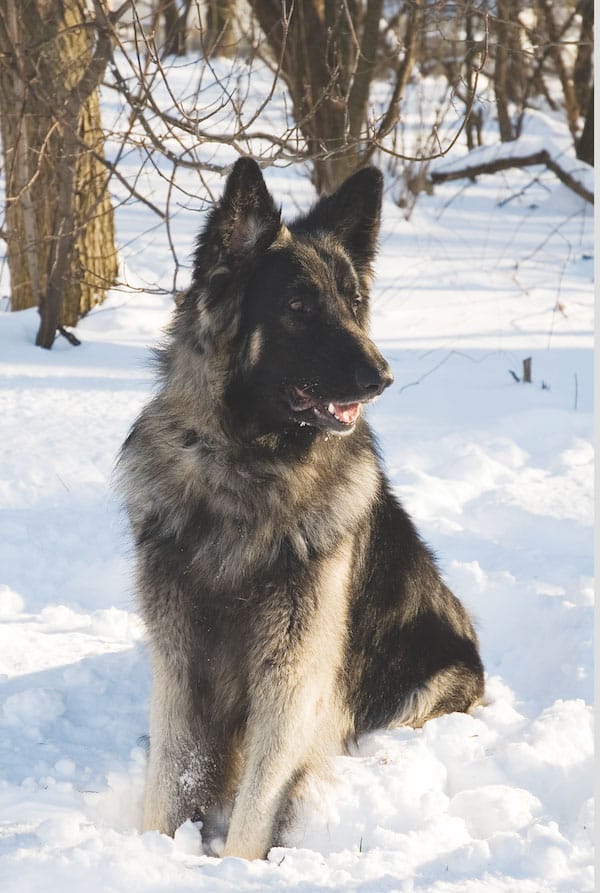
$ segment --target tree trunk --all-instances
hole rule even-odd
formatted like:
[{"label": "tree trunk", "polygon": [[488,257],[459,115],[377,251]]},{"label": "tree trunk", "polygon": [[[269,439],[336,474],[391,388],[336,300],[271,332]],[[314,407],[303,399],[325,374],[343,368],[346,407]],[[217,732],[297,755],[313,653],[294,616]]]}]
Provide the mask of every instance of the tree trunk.
[{"label": "tree trunk", "polygon": [[594,35],[594,0],[583,0],[581,7],[581,14],[582,18],[580,36],[573,73],[574,87],[579,110],[583,112],[587,107],[589,94],[592,82],[592,70]]},{"label": "tree trunk", "polygon": [[355,65],[356,46],[351,37],[345,4],[336,0],[327,0],[324,4],[316,0],[306,0],[291,7],[292,11],[287,19],[282,18],[282,6],[279,0],[251,0],[250,4],[268,41],[275,58],[282,61],[282,71],[292,99],[296,121],[306,141],[308,150],[313,160],[312,180],[318,193],[330,192],[355,169],[359,156],[359,146],[348,137],[348,87]]},{"label": "tree trunk", "polygon": [[545,23],[550,47],[550,55],[554,63],[555,69],[563,90],[568,125],[574,139],[576,138],[578,126],[579,111],[575,87],[571,75],[566,66],[561,47],[561,35],[554,16],[552,3],[548,0],[537,0]]},{"label": "tree trunk", "polygon": [[[284,3],[279,0],[249,0],[276,62],[280,67],[292,100],[295,121],[305,141],[312,164],[312,181],[319,193],[333,191],[341,181],[367,162],[398,121],[400,100],[412,69],[426,4],[420,0],[401,5],[406,23],[404,50],[395,61],[383,46],[380,26],[387,9],[382,0],[306,0]],[[382,62],[395,68],[393,86],[387,106],[375,121],[369,122],[369,96],[377,65]]]},{"label": "tree trunk", "polygon": [[351,4],[334,0],[307,0],[287,6],[291,11],[287,18],[282,15],[282,4],[277,0],[250,0],[250,4],[266,37],[274,57],[281,62],[282,72],[291,95],[296,122],[306,142],[313,164],[312,179],[317,192],[330,192],[357,167],[358,146],[348,138],[348,86],[354,68],[356,49],[348,20]]},{"label": "tree trunk", "polygon": [[593,85],[588,95],[588,106],[584,125],[581,136],[577,144],[577,149],[576,154],[579,159],[593,166],[594,164],[594,90]]},{"label": "tree trunk", "polygon": [[505,142],[514,140],[517,134],[509,113],[509,64],[511,48],[511,23],[513,8],[512,0],[497,0],[497,18],[495,22],[496,45],[494,75],[494,88],[501,141]]},{"label": "tree trunk", "polygon": [[176,0],[161,0],[158,12],[164,22],[164,29],[161,53],[163,57],[171,55],[184,56],[187,50],[187,21],[189,14],[192,0],[186,0],[181,11]]},{"label": "tree trunk", "polygon": [[[361,156],[360,163],[365,164],[369,162],[376,149],[397,124],[400,116],[400,102],[416,61],[418,44],[423,20],[423,0],[413,0],[409,8],[404,36],[404,53],[397,65],[394,77],[394,84],[390,100],[384,113],[379,120],[374,134],[367,142]],[[367,108],[365,102],[364,115],[366,119]]]},{"label": "tree trunk", "polygon": [[[467,97],[465,100],[465,105],[473,94],[473,86],[474,74],[473,70],[478,48],[474,38],[474,23],[471,9],[467,8],[465,15],[465,41],[466,45],[465,66],[465,83],[467,90]],[[475,137],[477,133],[477,145],[481,145],[481,126],[477,119],[477,113],[471,115],[466,126],[466,139],[469,152],[476,147]]]},{"label": "tree trunk", "polygon": [[370,87],[374,74],[379,38],[379,24],[382,13],[383,0],[368,0],[365,12],[360,49],[357,59],[355,71],[348,99],[349,133],[356,142],[360,140],[367,118]]},{"label": "tree trunk", "polygon": [[204,32],[204,48],[207,55],[226,56],[233,56],[238,48],[233,31],[236,4],[235,0],[206,0],[206,22]]},{"label": "tree trunk", "polygon": [[[38,305],[42,319],[37,344],[51,348],[58,325],[75,325],[80,317],[103,300],[117,273],[117,257],[114,242],[113,211],[107,189],[107,171],[102,161],[103,143],[97,90],[111,50],[107,30],[99,34],[94,48],[95,27],[86,14],[86,0],[63,0],[62,4],[37,0],[0,0],[0,124],[6,181],[6,224],[8,264],[11,278],[11,308],[17,310]],[[104,10],[96,0],[96,15],[101,16]]]}]

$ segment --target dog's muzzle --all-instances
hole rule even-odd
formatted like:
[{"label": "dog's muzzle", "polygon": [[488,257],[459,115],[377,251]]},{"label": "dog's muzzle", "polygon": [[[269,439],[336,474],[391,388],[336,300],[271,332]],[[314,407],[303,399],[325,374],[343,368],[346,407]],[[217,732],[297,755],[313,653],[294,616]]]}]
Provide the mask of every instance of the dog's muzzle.
[{"label": "dog's muzzle", "polygon": [[335,398],[330,399],[315,397],[306,389],[296,386],[289,392],[289,405],[297,421],[301,424],[308,424],[337,434],[347,434],[353,431],[364,404],[376,399],[393,381],[393,374],[385,361],[380,365],[359,366],[354,373],[355,389],[343,399]]}]

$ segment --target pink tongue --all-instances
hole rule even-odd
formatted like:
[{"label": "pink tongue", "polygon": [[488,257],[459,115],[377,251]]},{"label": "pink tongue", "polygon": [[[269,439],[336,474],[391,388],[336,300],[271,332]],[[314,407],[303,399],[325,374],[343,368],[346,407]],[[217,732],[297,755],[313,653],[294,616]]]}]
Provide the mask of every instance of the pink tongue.
[{"label": "pink tongue", "polygon": [[359,414],[361,404],[357,403],[343,405],[334,404],[334,413],[337,419],[345,423],[349,424],[355,421]]}]

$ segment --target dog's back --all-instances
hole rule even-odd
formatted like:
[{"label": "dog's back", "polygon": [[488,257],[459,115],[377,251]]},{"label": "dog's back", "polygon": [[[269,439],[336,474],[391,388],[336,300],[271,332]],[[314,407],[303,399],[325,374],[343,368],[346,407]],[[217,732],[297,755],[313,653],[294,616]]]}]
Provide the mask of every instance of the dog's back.
[{"label": "dog's back", "polygon": [[121,472],[137,550],[139,602],[148,628],[154,673],[150,752],[144,824],[171,834],[187,817],[202,817],[205,842],[229,821],[225,854],[263,858],[288,812],[292,790],[308,771],[315,772],[351,737],[367,729],[397,723],[419,724],[443,712],[468,709],[481,697],[483,673],[473,628],[461,605],[440,580],[432,558],[389,489],[362,409],[392,382],[391,370],[368,336],[368,297],[381,205],[381,175],[373,169],[362,170],[288,229],[282,223],[255,163],[238,161],[198,243],[192,288],[176,311],[169,342],[161,357],[162,388],[137,421],[122,451]]}]

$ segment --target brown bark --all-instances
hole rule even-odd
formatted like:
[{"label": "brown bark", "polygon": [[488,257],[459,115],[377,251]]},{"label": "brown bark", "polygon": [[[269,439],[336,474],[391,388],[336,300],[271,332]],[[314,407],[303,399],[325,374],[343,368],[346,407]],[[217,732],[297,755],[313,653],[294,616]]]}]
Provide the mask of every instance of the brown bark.
[{"label": "brown bark", "polygon": [[[306,140],[309,154],[313,157],[313,182],[318,192],[329,192],[353,170],[353,154],[347,138],[346,121],[347,106],[345,76],[353,67],[343,53],[344,46],[348,46],[346,21],[339,3],[323,5],[315,0],[296,3],[287,19],[282,17],[282,6],[279,0],[251,0],[251,5],[276,59],[281,60],[283,75],[290,91],[297,123]],[[325,28],[325,11],[333,24]]]},{"label": "brown bark", "polygon": [[579,110],[583,112],[587,107],[592,81],[592,70],[594,35],[594,0],[584,0],[580,4],[582,21],[579,42],[573,73],[574,87]]},{"label": "brown bark", "polygon": [[158,14],[163,21],[162,56],[174,55],[179,56],[185,55],[187,48],[187,22],[192,0],[186,0],[181,10],[176,0],[160,0]]},{"label": "brown bark", "polygon": [[[467,90],[467,97],[472,96],[474,91],[473,76],[474,74],[473,69],[478,49],[474,36],[475,32],[474,27],[474,19],[471,8],[467,8],[465,15],[465,40],[467,48],[467,52],[465,58],[465,82]],[[480,109],[476,112],[471,114],[466,126],[466,138],[469,151],[482,144],[482,115]],[[467,99],[464,100],[466,105]]]},{"label": "brown bark", "polygon": [[236,0],[205,0],[206,12],[204,34],[204,49],[209,54],[219,56],[233,56],[238,48],[233,31],[233,26],[236,10]]},{"label": "brown bark", "polygon": [[360,140],[366,122],[370,87],[374,74],[379,38],[379,24],[382,13],[383,0],[369,0],[366,7],[359,52],[354,75],[348,98],[349,135],[356,141]]},{"label": "brown bark", "polygon": [[367,163],[387,134],[391,132],[399,120],[399,107],[402,96],[407,85],[417,56],[418,41],[423,20],[422,15],[423,0],[413,0],[409,9],[404,40],[404,53],[396,68],[394,86],[389,104],[384,114],[378,123],[376,131],[372,136],[362,154],[361,163]]},{"label": "brown bark", "polygon": [[575,137],[577,133],[579,112],[574,84],[564,60],[560,45],[561,34],[553,13],[552,3],[548,0],[538,0],[539,5],[546,27],[549,43],[551,57],[563,90],[568,123],[571,134]]},{"label": "brown bark", "polygon": [[104,23],[93,46],[92,38],[97,28],[87,17],[85,0],[65,0],[62,4],[33,0],[0,0],[0,124],[6,176],[6,226],[8,263],[11,279],[11,307],[16,310],[38,305],[42,321],[36,343],[51,348],[58,325],[73,325],[93,306],[103,300],[117,273],[112,207],[107,190],[107,173],[102,161],[103,136],[100,126],[97,89],[111,50],[103,7],[95,0],[96,14]]},{"label": "brown bark", "polygon": [[577,143],[576,152],[578,158],[583,161],[593,166],[594,164],[594,90],[593,86],[588,95],[588,106],[584,125],[581,136]]},{"label": "brown bark", "polygon": [[514,140],[517,135],[516,129],[513,125],[509,111],[510,87],[510,58],[512,41],[511,36],[512,26],[511,21],[515,12],[513,0],[497,0],[497,18],[494,25],[496,40],[494,75],[493,79],[500,137],[503,142]]}]

